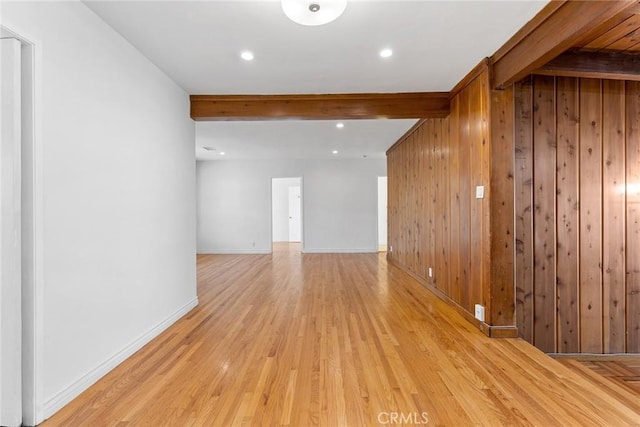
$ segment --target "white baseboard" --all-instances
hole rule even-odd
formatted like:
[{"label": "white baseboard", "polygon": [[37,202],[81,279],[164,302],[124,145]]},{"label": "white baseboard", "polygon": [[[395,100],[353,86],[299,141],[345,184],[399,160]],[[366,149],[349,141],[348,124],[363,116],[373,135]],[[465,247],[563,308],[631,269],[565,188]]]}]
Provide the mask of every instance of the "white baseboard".
[{"label": "white baseboard", "polygon": [[202,249],[204,250],[197,250],[197,254],[201,255],[218,254],[271,254],[273,250],[267,249],[267,250],[233,249],[222,249],[208,250]]},{"label": "white baseboard", "polygon": [[338,249],[332,248],[304,248],[301,253],[312,254],[316,253],[319,254],[329,254],[333,253],[337,254],[346,253],[377,253],[379,248],[348,248],[344,249],[342,248]]},{"label": "white baseboard", "polygon": [[198,305],[198,298],[196,297],[176,311],[163,321],[136,339],[130,344],[70,385],[45,402],[43,410],[44,420],[50,417],[113,369],[181,318]]}]

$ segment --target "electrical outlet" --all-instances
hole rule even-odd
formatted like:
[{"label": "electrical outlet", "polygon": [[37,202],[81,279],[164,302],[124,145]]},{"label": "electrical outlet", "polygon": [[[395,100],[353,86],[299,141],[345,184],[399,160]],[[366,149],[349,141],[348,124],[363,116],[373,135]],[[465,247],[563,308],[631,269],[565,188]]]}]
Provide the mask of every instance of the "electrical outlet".
[{"label": "electrical outlet", "polygon": [[389,246],[389,252],[393,252],[393,246]]},{"label": "electrical outlet", "polygon": [[485,307],[479,304],[475,304],[475,318],[483,322],[485,321]]},{"label": "electrical outlet", "polygon": [[429,267],[428,270],[428,274],[431,279],[433,276],[433,271],[431,267]]},{"label": "electrical outlet", "polygon": [[484,186],[476,186],[476,198],[479,199],[483,199],[484,197]]}]

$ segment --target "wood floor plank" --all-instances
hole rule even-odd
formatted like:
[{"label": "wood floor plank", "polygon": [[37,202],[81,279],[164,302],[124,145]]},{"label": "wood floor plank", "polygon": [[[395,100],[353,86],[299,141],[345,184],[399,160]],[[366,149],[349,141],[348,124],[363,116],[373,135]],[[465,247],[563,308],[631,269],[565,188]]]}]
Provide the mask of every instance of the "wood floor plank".
[{"label": "wood floor plank", "polygon": [[[391,415],[406,417],[394,424],[415,424],[426,416],[429,425],[457,426],[606,425],[637,425],[640,419],[638,399],[629,389],[593,379],[598,375],[584,366],[582,371],[564,366],[520,339],[490,339],[399,268],[387,264],[384,254],[300,254],[298,246],[276,245],[273,255],[207,255],[198,257],[199,297],[200,305],[43,424],[47,426],[229,426],[233,425],[326,426],[365,426],[385,424]],[[634,382],[630,368],[616,364],[610,370]]]}]

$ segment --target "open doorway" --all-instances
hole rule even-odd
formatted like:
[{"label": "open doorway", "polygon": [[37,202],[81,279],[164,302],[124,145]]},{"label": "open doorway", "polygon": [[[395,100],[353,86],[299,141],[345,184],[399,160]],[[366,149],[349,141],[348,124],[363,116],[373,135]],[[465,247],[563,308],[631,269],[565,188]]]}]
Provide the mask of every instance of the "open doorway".
[{"label": "open doorway", "polygon": [[41,384],[35,370],[41,361],[41,329],[36,329],[36,308],[41,289],[35,288],[36,268],[35,248],[37,244],[35,223],[36,199],[40,200],[41,190],[36,184],[36,177],[41,168],[36,156],[34,115],[35,105],[35,45],[4,26],[0,26],[0,98],[2,105],[0,109],[0,156],[3,160],[0,170],[0,231],[2,246],[0,250],[0,310],[2,317],[0,324],[0,426],[36,425],[42,418],[42,414],[36,411],[40,396]]},{"label": "open doorway", "polygon": [[301,245],[302,241],[302,178],[298,177],[290,178],[272,178],[272,243],[285,243]]},{"label": "open doorway", "polygon": [[378,252],[387,252],[387,176],[379,176],[378,179]]}]

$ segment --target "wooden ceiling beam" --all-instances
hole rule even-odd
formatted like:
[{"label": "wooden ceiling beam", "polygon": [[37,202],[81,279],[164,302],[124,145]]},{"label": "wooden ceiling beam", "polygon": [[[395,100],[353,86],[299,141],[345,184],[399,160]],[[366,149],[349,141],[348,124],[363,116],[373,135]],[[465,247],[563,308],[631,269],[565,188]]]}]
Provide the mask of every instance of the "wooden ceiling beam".
[{"label": "wooden ceiling beam", "polygon": [[191,95],[191,117],[197,121],[264,120],[300,119],[316,120],[331,119],[377,119],[442,118],[449,114],[449,92],[425,92],[423,93],[337,94],[319,95]]},{"label": "wooden ceiling beam", "polygon": [[535,71],[535,74],[539,74],[559,76],[625,80],[631,80],[640,81],[640,55],[617,52],[594,52],[577,51],[565,53],[557,57],[539,69]]},{"label": "wooden ceiling beam", "polygon": [[582,42],[585,38],[596,37],[597,32],[606,31],[602,23],[618,23],[617,16],[628,16],[629,12],[637,8],[638,0],[593,1],[553,1],[546,6],[528,23],[501,48],[492,56],[491,60],[493,67],[493,88],[500,88],[520,80],[564,52]]}]

